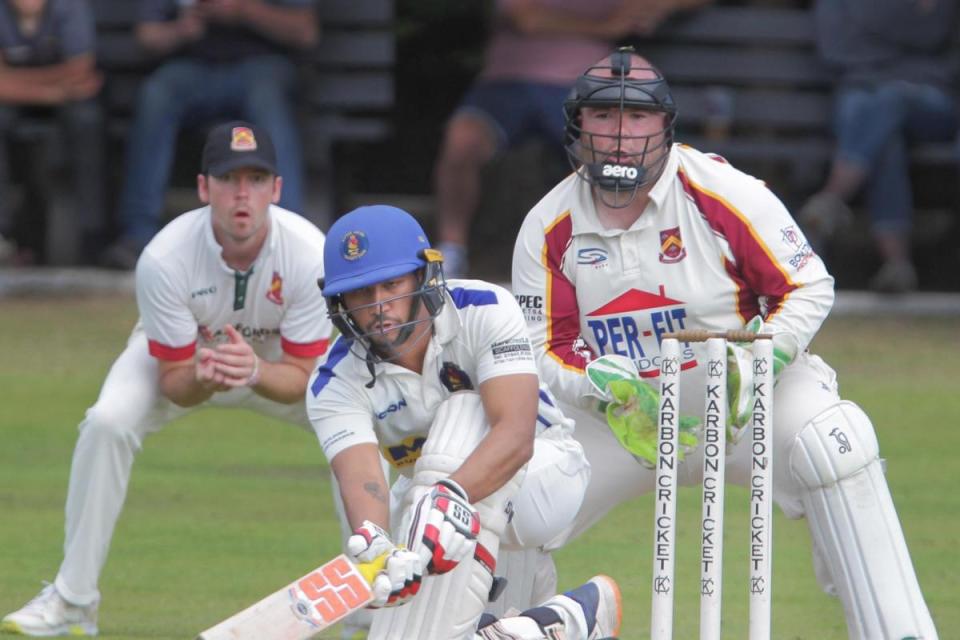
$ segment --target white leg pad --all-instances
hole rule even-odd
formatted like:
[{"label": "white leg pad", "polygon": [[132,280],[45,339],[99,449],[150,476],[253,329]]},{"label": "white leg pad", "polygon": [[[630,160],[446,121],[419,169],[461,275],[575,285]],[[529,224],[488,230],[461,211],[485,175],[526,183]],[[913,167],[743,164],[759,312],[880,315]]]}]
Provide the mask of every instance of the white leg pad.
[{"label": "white leg pad", "polygon": [[[493,577],[484,565],[476,561],[464,561],[446,575],[425,577],[418,595],[409,603],[400,607],[377,610],[371,630],[370,640],[404,640],[414,638],[456,639],[473,637],[478,620],[487,603]],[[410,506],[435,483],[456,471],[488,432],[489,427],[479,394],[471,392],[461,392],[452,395],[440,405],[416,464],[411,485],[404,498],[401,510],[402,518],[394,532],[398,539],[405,537],[409,527]],[[508,523],[511,499],[520,486],[525,470],[521,470],[500,489],[480,502],[473,503],[480,517],[481,529],[478,541],[496,561],[502,536]]]},{"label": "white leg pad", "polygon": [[856,404],[844,401],[824,411],[802,429],[790,454],[790,471],[806,489],[802,500],[815,546],[824,557],[833,583],[844,607],[849,637],[863,640],[917,638],[927,640],[937,639],[937,633],[919,587],[896,511],[883,473],[876,436],[870,420]]},{"label": "white leg pad", "polygon": [[525,610],[546,601],[556,593],[557,579],[556,568],[551,554],[538,548],[511,550],[501,549],[497,561],[497,575],[506,578],[506,586],[500,597],[494,602],[488,603],[485,611],[499,618],[503,617],[509,609]]},{"label": "white leg pad", "polygon": [[[426,576],[417,595],[408,603],[402,606],[375,610],[369,640],[409,640],[414,638],[459,640],[463,638],[473,638],[479,618],[487,602],[493,578],[489,571],[478,561],[464,561],[448,573],[437,576]],[[500,540],[488,532],[481,531],[479,539],[495,557]]]},{"label": "white leg pad", "polygon": [[501,619],[479,631],[475,637],[479,640],[547,640],[545,634],[533,619],[522,616],[518,616]]}]

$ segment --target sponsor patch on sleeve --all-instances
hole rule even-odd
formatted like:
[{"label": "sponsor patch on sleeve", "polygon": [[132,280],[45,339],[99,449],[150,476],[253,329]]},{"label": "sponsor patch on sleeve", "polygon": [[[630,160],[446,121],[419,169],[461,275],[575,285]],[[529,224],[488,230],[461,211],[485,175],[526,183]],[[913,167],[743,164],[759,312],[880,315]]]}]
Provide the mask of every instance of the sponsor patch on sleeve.
[{"label": "sponsor patch on sleeve", "polygon": [[539,295],[517,294],[515,297],[523,313],[526,322],[543,322],[544,318],[543,313],[543,296]]},{"label": "sponsor patch on sleeve", "polygon": [[533,360],[533,355],[530,343],[527,338],[514,338],[507,340],[495,343],[491,345],[491,351],[495,362],[502,362],[522,360]]}]

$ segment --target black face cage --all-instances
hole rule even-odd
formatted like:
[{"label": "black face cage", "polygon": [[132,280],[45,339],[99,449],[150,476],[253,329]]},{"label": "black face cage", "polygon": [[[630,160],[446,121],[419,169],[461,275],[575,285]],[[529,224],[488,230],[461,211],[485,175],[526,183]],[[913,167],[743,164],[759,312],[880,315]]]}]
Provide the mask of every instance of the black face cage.
[{"label": "black face cage", "polygon": [[[636,54],[632,47],[622,47],[611,55],[608,63],[593,66],[579,77],[563,105],[566,121],[565,146],[572,168],[582,178],[601,189],[600,197],[609,207],[620,208],[630,205],[639,189],[655,182],[659,177],[667,160],[672,143],[677,112],[668,84],[661,73],[653,65],[632,67],[633,58]],[[613,107],[619,109],[621,117],[619,129],[615,135],[604,135],[582,130],[581,111],[583,107]],[[623,135],[623,111],[630,108],[665,113],[665,125],[659,132],[644,136]],[[614,140],[613,150],[598,148],[597,141]],[[641,71],[648,78],[630,78],[631,71]],[[624,142],[630,142],[631,151],[624,150]],[[613,193],[613,198],[605,198],[602,192]]]},{"label": "black face cage", "polygon": [[[406,350],[399,352],[395,349],[405,343],[417,325],[426,322],[432,322],[442,310],[445,300],[444,293],[446,286],[439,252],[430,249],[423,251],[427,264],[421,270],[422,274],[418,288],[414,292],[398,296],[352,309],[347,309],[343,301],[343,294],[326,297],[329,318],[336,329],[346,337],[351,339],[360,350],[350,350],[369,364],[394,360],[403,354]],[[388,344],[389,353],[385,353],[373,343],[371,336],[381,334],[377,332],[366,333],[351,316],[349,312],[371,307],[379,307],[390,302],[410,296],[414,300],[407,321],[397,327],[393,327],[390,331],[399,331],[398,337]],[[421,302],[428,311],[428,318],[417,319]]]}]

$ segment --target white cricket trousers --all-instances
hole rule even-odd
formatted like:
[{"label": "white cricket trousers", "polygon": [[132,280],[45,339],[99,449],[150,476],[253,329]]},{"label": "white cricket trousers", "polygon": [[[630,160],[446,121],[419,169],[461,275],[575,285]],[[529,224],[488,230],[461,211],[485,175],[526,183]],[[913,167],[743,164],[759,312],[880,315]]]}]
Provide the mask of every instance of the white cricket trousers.
[{"label": "white cricket trousers", "polygon": [[140,451],[147,435],[160,430],[166,424],[199,408],[211,406],[242,407],[298,425],[312,433],[303,401],[287,405],[268,400],[245,388],[217,393],[206,402],[189,409],[175,405],[160,394],[157,361],[149,354],[146,337],[138,325],[131,335],[126,348],[111,367],[96,402],[87,412],[79,427],[79,436],[73,455],[66,506],[64,557],[54,584],[66,600],[78,605],[88,605],[99,598],[98,579],[106,558],[115,526],[124,502],[135,455]]}]

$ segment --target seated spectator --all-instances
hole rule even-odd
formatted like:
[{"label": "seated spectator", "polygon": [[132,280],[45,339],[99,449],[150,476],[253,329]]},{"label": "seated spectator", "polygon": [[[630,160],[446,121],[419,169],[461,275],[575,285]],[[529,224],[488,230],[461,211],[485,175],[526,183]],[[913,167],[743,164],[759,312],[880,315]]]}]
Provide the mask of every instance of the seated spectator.
[{"label": "seated spectator", "polygon": [[103,229],[102,140],[102,112],[95,98],[103,82],[95,67],[95,37],[94,22],[87,3],[74,0],[0,0],[0,146],[0,259],[13,259],[15,250],[9,237],[14,234],[16,207],[12,203],[6,143],[8,135],[15,130],[25,116],[51,117],[58,120],[64,136],[64,146],[72,172],[71,197],[81,234],[82,260],[94,258]]},{"label": "seated spectator", "polygon": [[916,142],[953,140],[957,133],[956,68],[950,64],[956,43],[957,9],[955,0],[882,1],[870,0],[819,0],[815,7],[819,55],[837,71],[835,118],[836,150],[826,183],[799,211],[797,217],[814,246],[821,250],[833,232],[852,218],[847,204],[863,190],[870,219],[872,236],[883,263],[870,282],[871,289],[886,292],[902,292],[917,288],[917,274],[910,255],[913,203],[909,174],[909,144]]},{"label": "seated spectator", "polygon": [[293,53],[316,46],[320,34],[313,0],[141,0],[141,18],[136,31],[138,41],[150,53],[168,58],[142,85],[127,149],[125,181],[119,204],[120,237],[103,256],[105,266],[132,269],[141,250],[161,226],[164,204],[179,129],[185,125],[202,125],[226,118],[239,118],[261,126],[269,133],[276,147],[279,172],[285,177],[281,206],[299,213],[303,212],[303,173],[301,143],[294,110],[298,71]]},{"label": "seated spectator", "polygon": [[609,51],[613,42],[630,34],[650,34],[671,12],[703,5],[711,0],[496,0],[493,30],[480,74],[448,122],[434,170],[434,186],[438,211],[438,246],[444,255],[446,277],[464,277],[468,270],[467,251],[470,225],[479,203],[481,171],[500,152],[534,136],[555,147],[558,158],[563,158],[564,117],[559,105],[582,70]]}]

